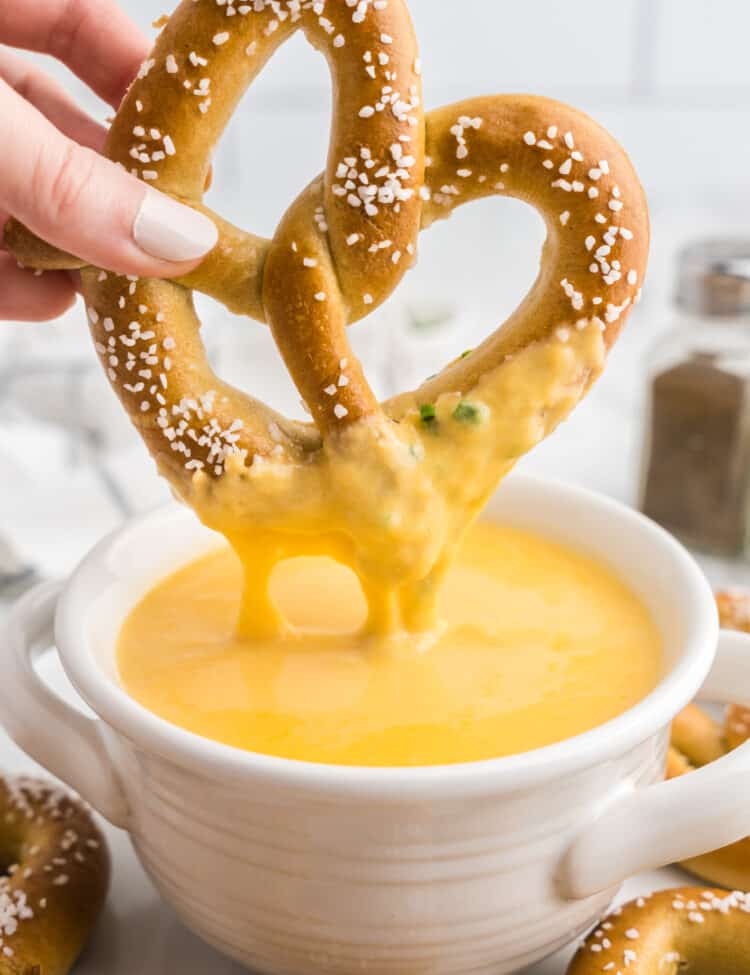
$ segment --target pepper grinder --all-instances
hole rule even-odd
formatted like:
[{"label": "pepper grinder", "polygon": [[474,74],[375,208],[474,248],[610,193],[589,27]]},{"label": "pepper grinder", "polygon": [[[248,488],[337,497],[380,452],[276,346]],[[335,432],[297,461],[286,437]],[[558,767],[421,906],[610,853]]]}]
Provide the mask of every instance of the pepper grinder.
[{"label": "pepper grinder", "polygon": [[643,455],[641,509],[689,545],[717,555],[735,556],[747,550],[750,501],[750,240],[700,240],[686,247],[679,255],[675,301],[679,318],[675,327],[654,346],[650,359],[646,441]]}]

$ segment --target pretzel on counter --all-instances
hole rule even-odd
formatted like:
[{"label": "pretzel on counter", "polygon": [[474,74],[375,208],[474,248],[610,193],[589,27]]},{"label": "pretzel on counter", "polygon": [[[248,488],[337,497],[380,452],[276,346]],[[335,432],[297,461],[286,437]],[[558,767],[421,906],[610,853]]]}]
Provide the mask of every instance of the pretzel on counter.
[{"label": "pretzel on counter", "polygon": [[[750,739],[750,710],[734,704],[728,709],[723,724],[717,721],[695,704],[690,704],[673,722],[667,772],[669,778],[678,776],[718,759]],[[731,889],[750,890],[750,837],[732,845],[685,862],[681,864],[693,874]],[[718,593],[716,597],[721,627],[750,633],[750,591],[734,589]]]},{"label": "pretzel on counter", "polygon": [[[720,623],[723,628],[733,629],[750,634],[750,591],[741,589],[732,589],[717,594],[717,604],[719,612]],[[727,711],[724,729],[727,747],[732,750],[738,747],[750,738],[750,709],[737,705],[731,705]]]},{"label": "pretzel on counter", "polygon": [[[191,498],[198,475],[218,483],[229,468],[246,480],[249,498],[262,460],[296,474],[325,466],[335,451],[347,455],[347,437],[364,438],[383,473],[384,490],[414,495],[405,517],[466,491],[460,465],[438,456],[445,442],[468,444],[466,429],[488,416],[503,417],[502,399],[514,402],[513,363],[538,345],[539,372],[567,370],[555,392],[543,388],[518,418],[519,440],[498,460],[488,437],[471,470],[472,511],[491,493],[501,473],[566,415],[590,387],[640,292],[650,234],[644,194],[631,163],[616,141],[586,115],[548,98],[504,95],[473,99],[423,114],[417,46],[405,0],[253,0],[243,4],[185,0],[167,23],[118,112],[107,139],[106,154],[142,179],[210,215],[221,232],[217,246],[196,270],[180,281],[133,280],[92,268],[82,269],[83,287],[94,340],[110,380],[161,469],[181,497]],[[517,197],[539,209],[548,231],[537,283],[510,319],[478,347],[412,392],[380,405],[350,347],[345,329],[387,299],[415,258],[419,231],[468,202],[495,195]],[[275,50],[299,29],[328,59],[334,82],[334,113],[327,168],[293,203],[270,241],[242,231],[207,210],[200,202],[213,148],[243,93]],[[269,324],[286,363],[315,423],[289,421],[213,375],[201,342],[190,289],[215,297],[231,310]],[[24,265],[43,268],[80,267],[81,262],[58,253],[11,220],[5,231],[6,244]],[[378,540],[383,522],[360,526],[370,500],[351,473],[330,507],[342,511],[342,532]],[[434,556],[431,530],[415,540],[409,567],[389,566],[392,575],[423,573]],[[407,467],[434,457],[445,481],[440,488],[419,491]],[[311,489],[291,488],[285,510],[295,512],[297,530],[316,532],[315,515],[304,510]],[[252,511],[256,525],[262,521],[262,501]],[[445,436],[440,444],[434,433],[440,422]]]},{"label": "pretzel on counter", "polygon": [[637,899],[615,910],[601,922],[578,950],[568,970],[568,975],[600,975],[607,972],[634,975],[675,975],[680,972],[750,975],[750,894],[698,888],[663,891]]},{"label": "pretzel on counter", "polygon": [[66,793],[43,781],[25,778],[13,779],[0,778],[0,894],[0,975],[67,975],[88,939],[104,902],[109,880],[109,858],[105,841],[85,807]]}]

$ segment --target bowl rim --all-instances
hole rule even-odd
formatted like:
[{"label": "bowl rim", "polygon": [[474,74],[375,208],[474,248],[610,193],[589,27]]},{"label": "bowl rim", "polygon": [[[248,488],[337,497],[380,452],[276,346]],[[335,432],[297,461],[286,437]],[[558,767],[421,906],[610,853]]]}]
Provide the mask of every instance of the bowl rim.
[{"label": "bowl rim", "polygon": [[146,527],[164,526],[168,519],[188,520],[196,518],[190,510],[173,502],[137,516],[100,541],[78,565],[63,590],[55,617],[55,641],[63,668],[78,694],[102,721],[107,739],[113,729],[138,749],[217,783],[229,779],[235,787],[246,781],[273,790],[304,792],[334,798],[366,798],[371,801],[392,802],[479,796],[531,788],[623,754],[665,729],[675,715],[694,698],[705,680],[715,658],[718,624],[712,589],[694,559],[671,535],[640,513],[615,500],[580,486],[516,473],[497,492],[501,504],[503,490],[525,491],[539,502],[539,495],[554,495],[558,502],[588,506],[623,523],[651,546],[659,546],[672,561],[671,579],[680,589],[687,619],[683,654],[651,692],[622,714],[582,734],[528,752],[472,762],[418,767],[360,767],[315,763],[254,753],[207,739],[173,724],[149,711],[102,671],[89,644],[88,628],[83,625],[88,610],[116,583],[123,581],[106,564],[113,547],[127,542],[128,534]]}]

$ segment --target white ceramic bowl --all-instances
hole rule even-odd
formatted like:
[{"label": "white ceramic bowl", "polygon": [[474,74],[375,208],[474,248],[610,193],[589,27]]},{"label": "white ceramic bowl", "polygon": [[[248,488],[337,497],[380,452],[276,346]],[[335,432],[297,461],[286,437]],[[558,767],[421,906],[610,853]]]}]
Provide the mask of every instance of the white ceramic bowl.
[{"label": "white ceramic bowl", "polygon": [[[702,688],[714,699],[750,701],[750,640],[738,634],[719,634],[711,591],[691,558],[672,538],[637,513],[579,489],[513,476],[487,510],[492,516],[586,550],[614,568],[650,607],[663,636],[668,664],[666,676],[652,694],[626,713],[591,732],[527,754],[470,764],[419,769],[372,769],[314,765],[242,752],[192,735],[156,717],[129,698],[118,683],[115,662],[116,634],[132,606],[164,575],[217,545],[217,538],[176,506],[137,519],[95,548],[64,588],[45,586],[25,598],[12,614],[6,634],[8,658],[0,693],[1,719],[20,746],[77,790],[111,821],[129,831],[135,850],[158,888],[192,929],[227,954],[261,972],[327,975],[369,970],[380,975],[510,972],[550,953],[594,923],[628,874],[707,851],[750,834],[750,805],[745,798],[750,746],[681,780],[661,784],[670,719]],[[52,694],[33,670],[34,655],[52,643],[56,642],[67,675],[99,719],[87,718]]]}]

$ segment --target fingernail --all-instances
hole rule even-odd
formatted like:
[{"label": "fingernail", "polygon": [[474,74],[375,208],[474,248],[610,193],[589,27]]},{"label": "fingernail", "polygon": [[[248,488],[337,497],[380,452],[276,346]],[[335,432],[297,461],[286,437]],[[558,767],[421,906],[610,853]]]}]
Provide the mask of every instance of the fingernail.
[{"label": "fingernail", "polygon": [[146,193],[133,225],[133,236],[139,247],[153,257],[172,262],[182,262],[194,260],[205,255],[217,244],[218,231],[214,223],[208,217],[160,192],[149,188]]}]

